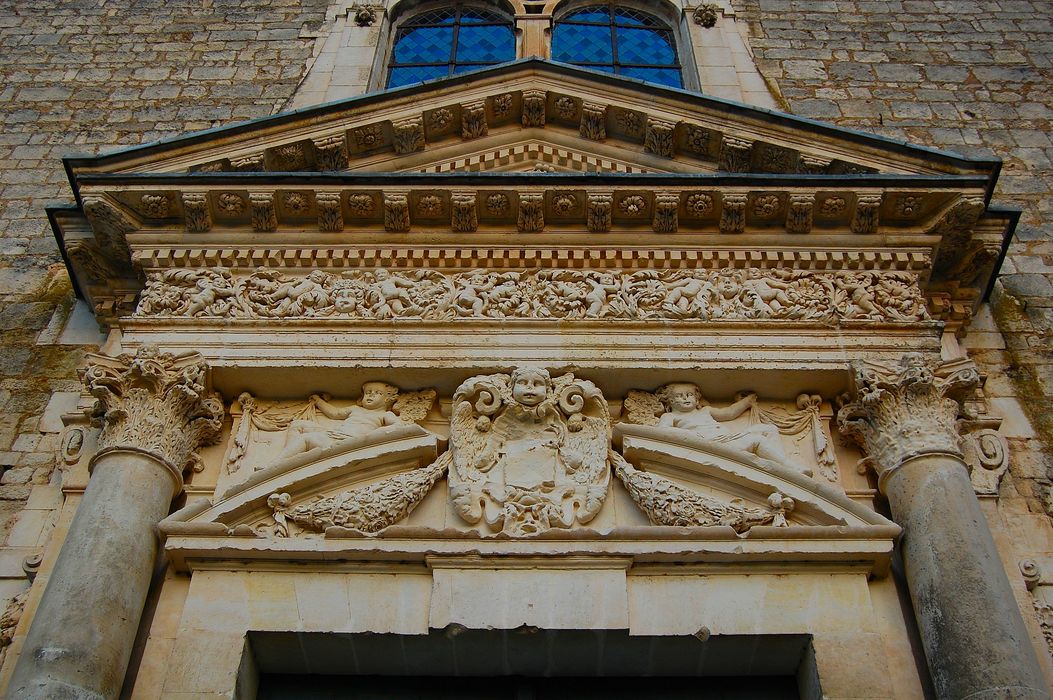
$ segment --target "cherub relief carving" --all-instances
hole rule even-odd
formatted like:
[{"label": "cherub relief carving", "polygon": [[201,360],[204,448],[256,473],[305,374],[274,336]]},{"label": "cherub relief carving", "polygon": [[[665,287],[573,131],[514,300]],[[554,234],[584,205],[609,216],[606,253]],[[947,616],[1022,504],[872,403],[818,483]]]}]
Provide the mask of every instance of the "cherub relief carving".
[{"label": "cherub relief carving", "polygon": [[358,404],[338,409],[321,396],[313,395],[308,399],[325,417],[342,422],[334,430],[311,420],[295,420],[289,427],[285,446],[280,454],[279,459],[317,448],[328,448],[337,440],[362,437],[382,427],[399,424],[400,418],[391,410],[398,395],[398,388],[383,382],[366,382],[362,387],[362,396]]},{"label": "cherub relief carving", "polygon": [[455,392],[450,436],[452,459],[449,478],[451,500],[458,514],[469,523],[484,521],[495,529],[516,536],[536,534],[555,527],[565,528],[592,520],[604,502],[609,482],[608,456],[610,436],[610,419],[607,405],[599,390],[591,383],[568,374],[553,379],[545,369],[519,368],[512,373],[473,377],[465,382]]}]

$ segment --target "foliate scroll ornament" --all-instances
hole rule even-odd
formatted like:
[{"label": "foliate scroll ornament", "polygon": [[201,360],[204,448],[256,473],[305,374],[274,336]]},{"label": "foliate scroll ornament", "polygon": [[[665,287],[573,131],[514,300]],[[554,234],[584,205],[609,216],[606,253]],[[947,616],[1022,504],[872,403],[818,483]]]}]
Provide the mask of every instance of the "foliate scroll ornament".
[{"label": "foliate scroll ornament", "polygon": [[857,197],[856,208],[850,225],[852,233],[863,234],[871,234],[877,231],[879,220],[879,211],[882,200],[881,195],[860,195]]},{"label": "foliate scroll ornament", "polygon": [[589,193],[587,197],[587,227],[590,232],[607,232],[612,228],[613,193]]},{"label": "foliate scroll ornament", "polygon": [[456,513],[468,523],[486,522],[493,529],[514,536],[536,535],[552,528],[570,528],[576,523],[587,523],[599,512],[607,493],[609,481],[608,453],[611,436],[610,416],[603,396],[592,383],[567,374],[553,379],[545,369],[519,368],[512,373],[473,377],[461,384],[454,395],[450,437],[451,465],[449,475],[450,496]]},{"label": "foliate scroll ornament", "polygon": [[343,213],[340,194],[336,192],[318,192],[315,198],[318,214],[318,225],[321,232],[337,232],[342,231],[344,226]]},{"label": "foliate scroll ornament", "polygon": [[249,193],[250,204],[252,213],[252,225],[254,230],[258,232],[268,232],[275,231],[278,225],[275,205],[273,193],[265,192]]},{"label": "foliate scroll ornament", "polygon": [[116,359],[92,354],[83,375],[85,386],[96,401],[92,414],[93,424],[102,429],[98,444],[100,448],[94,459],[111,450],[130,449],[150,454],[168,467],[180,488],[182,472],[201,463],[195,452],[199,447],[214,443],[220,436],[224,414],[223,402],[218,393],[207,391],[208,367],[197,352],[179,356],[161,352],[153,346],[142,346],[135,355],[123,354]]},{"label": "foliate scroll ornament", "polygon": [[793,500],[774,491],[769,498],[770,511],[733,502],[724,502],[684,488],[667,479],[635,468],[617,452],[610,450],[610,459],[616,476],[621,480],[632,499],[644,511],[653,525],[680,527],[700,527],[727,526],[742,534],[755,526],[766,525],[787,526],[786,513],[792,511],[795,505]]},{"label": "foliate scroll ornament", "polygon": [[581,117],[579,127],[579,132],[582,137],[593,140],[602,140],[606,138],[606,123],[607,109],[606,105],[584,102],[581,108]]},{"label": "foliate scroll ornament", "polygon": [[980,495],[997,495],[1000,483],[1009,467],[1009,450],[1006,438],[992,428],[982,428],[977,430],[963,432],[961,446],[965,462],[969,469],[974,491]]},{"label": "foliate scroll ornament", "polygon": [[233,279],[229,269],[195,269],[173,268],[157,273],[164,284],[146,289],[140,298],[136,313],[146,316],[223,317],[232,315],[233,307],[239,303]]},{"label": "foliate scroll ornament", "polygon": [[208,203],[207,195],[203,193],[182,193],[182,200],[185,224],[187,232],[208,232],[212,226],[212,218]]},{"label": "foliate scroll ornament", "polygon": [[724,136],[721,142],[718,161],[718,166],[720,170],[728,172],[748,172],[751,166],[753,142],[751,141]]},{"label": "foliate scroll ornament", "polygon": [[676,232],[678,228],[678,219],[679,197],[676,193],[667,193],[659,192],[655,194],[652,228],[654,232],[665,233]]},{"label": "foliate scroll ornament", "polygon": [[402,193],[385,192],[383,196],[384,214],[384,227],[387,232],[404,232],[409,230],[411,225],[409,199],[408,194]]},{"label": "foliate scroll ornament", "polygon": [[723,196],[721,216],[718,226],[721,233],[742,233],[745,227],[745,215],[747,200],[747,196],[743,194],[729,194]]},{"label": "foliate scroll ornament", "polygon": [[394,137],[392,144],[397,154],[406,154],[424,150],[424,118],[419,116],[392,122],[392,130]]},{"label": "foliate scroll ornament", "polygon": [[979,384],[979,374],[973,364],[963,360],[943,363],[938,356],[907,352],[896,366],[856,360],[852,367],[856,400],[842,407],[838,413],[838,423],[843,434],[858,441],[879,473],[879,485],[906,460],[929,453],[942,453],[963,457],[957,423],[962,396]]},{"label": "foliate scroll ornament", "polygon": [[519,202],[517,222],[517,229],[521,232],[539,232],[543,230],[545,224],[544,219],[544,198],[543,193],[521,193],[518,198]]},{"label": "foliate scroll ornament", "polygon": [[674,154],[674,139],[675,123],[660,120],[649,117],[647,120],[644,145],[646,150],[657,155],[671,158]]},{"label": "foliate scroll ornament", "polygon": [[119,261],[124,264],[130,264],[130,260],[126,235],[138,229],[137,224],[110,202],[100,197],[84,196],[83,211],[90,224],[99,247],[106,256]]},{"label": "foliate scroll ornament", "polygon": [[478,227],[478,219],[475,192],[453,192],[451,196],[451,229],[456,232],[474,232]]},{"label": "foliate scroll ornament", "polygon": [[290,522],[305,531],[322,532],[331,527],[340,527],[373,534],[407,517],[445,474],[450,460],[446,452],[441,457],[430,465],[384,479],[368,486],[342,492],[333,496],[322,497],[305,504],[294,505],[288,493],[273,493],[267,500],[272,509],[274,522],[274,534],[279,537],[290,537]]},{"label": "foliate scroll ornament", "polygon": [[785,226],[789,233],[807,233],[811,231],[813,220],[813,211],[815,200],[814,195],[806,194],[792,194],[790,197]]},{"label": "foliate scroll ornament", "polygon": [[140,198],[140,209],[142,213],[151,218],[161,219],[166,218],[171,215],[170,201],[168,195],[164,194],[143,194]]},{"label": "foliate scroll ornament", "polygon": [[522,126],[529,128],[539,128],[545,126],[546,108],[546,92],[542,90],[524,90],[522,97]]},{"label": "foliate scroll ornament", "polygon": [[461,105],[461,134],[464,139],[473,139],[482,137],[487,135],[488,131],[488,126],[486,116],[486,106],[485,101],[478,101]]},{"label": "foliate scroll ornament", "polygon": [[322,171],[337,171],[346,169],[348,165],[348,153],[344,135],[337,135],[313,140],[315,152],[315,160],[317,168]]}]

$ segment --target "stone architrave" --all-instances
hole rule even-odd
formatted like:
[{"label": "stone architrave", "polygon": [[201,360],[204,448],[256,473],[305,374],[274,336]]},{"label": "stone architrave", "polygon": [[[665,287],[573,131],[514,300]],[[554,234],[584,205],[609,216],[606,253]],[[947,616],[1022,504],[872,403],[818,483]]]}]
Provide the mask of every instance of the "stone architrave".
[{"label": "stone architrave", "polygon": [[224,414],[222,399],[208,389],[208,368],[198,354],[176,356],[143,346],[136,354],[116,358],[92,355],[83,377],[87,389],[97,400],[94,417],[101,430],[99,449],[90,462],[92,475],[33,619],[9,686],[10,697],[57,698],[114,698],[120,693],[154,568],[157,545],[155,527],[168,513],[171,500],[182,491],[184,470],[197,464],[196,449],[219,438]]},{"label": "stone architrave", "polygon": [[856,400],[842,408],[837,416],[842,432],[859,440],[878,476],[880,490],[888,497],[894,520],[904,528],[902,551],[907,582],[937,697],[942,698],[1047,698],[1045,682],[1000,558],[975,495],[961,448],[957,422],[962,396],[979,383],[979,373],[969,360],[942,363],[938,357],[908,352],[896,367],[860,361],[853,365]]}]

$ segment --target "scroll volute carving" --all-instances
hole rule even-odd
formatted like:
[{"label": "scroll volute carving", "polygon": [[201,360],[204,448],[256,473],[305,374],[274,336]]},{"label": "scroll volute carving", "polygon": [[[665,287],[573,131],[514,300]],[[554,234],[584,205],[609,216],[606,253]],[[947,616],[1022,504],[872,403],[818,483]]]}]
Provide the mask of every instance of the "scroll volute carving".
[{"label": "scroll volute carving", "polygon": [[196,449],[215,442],[220,436],[225,408],[219,394],[208,389],[208,368],[199,354],[174,355],[150,346],[142,346],[135,355],[125,354],[115,358],[92,354],[83,375],[84,384],[97,401],[91,415],[95,425],[102,428],[96,460],[112,450],[132,450],[152,455],[169,469],[179,489],[184,471],[199,464]]}]

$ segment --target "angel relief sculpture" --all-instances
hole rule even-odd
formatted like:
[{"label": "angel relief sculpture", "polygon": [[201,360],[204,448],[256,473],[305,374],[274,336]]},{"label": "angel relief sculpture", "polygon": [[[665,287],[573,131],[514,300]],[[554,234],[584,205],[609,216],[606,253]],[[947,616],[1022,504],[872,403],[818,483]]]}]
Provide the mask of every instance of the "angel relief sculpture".
[{"label": "angel relief sculpture", "polygon": [[484,522],[495,530],[516,536],[528,535],[588,522],[599,512],[607,493],[609,481],[610,414],[601,392],[592,383],[567,374],[553,379],[545,369],[519,368],[512,373],[473,377],[462,384],[454,394],[450,441],[452,457],[449,474],[450,496],[457,513],[470,524]]},{"label": "angel relief sculpture", "polygon": [[[347,406],[336,406],[327,395],[313,395],[305,402],[271,402],[258,399],[246,393],[238,397],[243,412],[227,456],[227,468],[230,473],[236,472],[247,458],[254,458],[256,470],[315,449],[327,449],[342,441],[360,438],[387,426],[419,422],[425,419],[436,401],[435,389],[407,392],[385,382],[371,381],[363,383],[361,399]],[[283,433],[272,439],[261,438],[260,433]],[[254,446],[267,457],[248,454]]]}]

